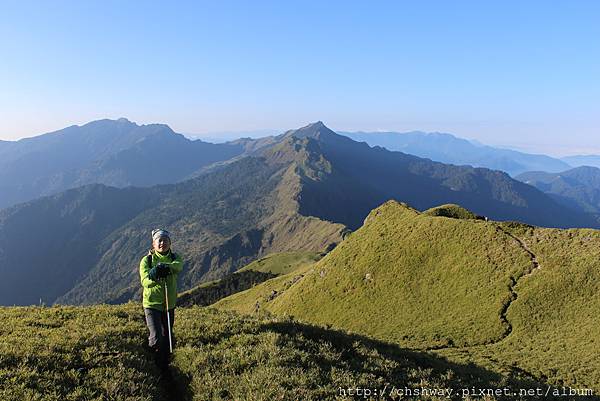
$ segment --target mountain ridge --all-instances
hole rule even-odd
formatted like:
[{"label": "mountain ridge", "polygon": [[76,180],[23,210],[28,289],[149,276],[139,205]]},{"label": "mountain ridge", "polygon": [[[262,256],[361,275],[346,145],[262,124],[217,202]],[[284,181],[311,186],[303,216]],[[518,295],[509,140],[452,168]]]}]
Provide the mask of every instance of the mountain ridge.
[{"label": "mountain ridge", "polygon": [[[44,198],[0,211],[0,251],[5,257],[6,265],[0,266],[0,273],[14,265],[24,265],[21,276],[12,278],[13,286],[0,282],[0,304],[12,304],[11,295],[17,290],[28,292],[19,295],[22,303],[37,303],[41,296],[46,302],[75,303],[121,302],[140,296],[136,266],[149,245],[148,232],[158,226],[165,227],[174,234],[176,251],[186,255],[186,265],[180,280],[181,290],[223,277],[251,261],[273,252],[330,250],[346,236],[348,231],[360,227],[371,210],[390,199],[405,201],[421,210],[442,204],[455,203],[472,210],[479,215],[497,219],[522,220],[531,224],[566,226],[594,226],[595,222],[559,205],[535,188],[514,180],[503,172],[445,165],[402,153],[368,146],[337,134],[320,122],[289,131],[273,142],[256,149],[253,154],[227,163],[212,171],[184,182],[124,190],[115,188],[99,190],[97,198],[86,197],[83,189],[71,189],[72,201],[51,206],[54,198]],[[65,244],[85,241],[70,251],[70,262],[78,267],[69,282],[71,286],[60,293],[57,288],[28,288],[28,283],[40,267],[40,261],[30,250],[38,248],[43,236],[26,236],[26,232],[59,232]],[[106,231],[95,233],[86,232],[86,221],[94,218],[96,210],[123,203],[136,202],[124,209],[133,213],[120,220],[108,220]],[[57,241],[54,247],[47,248],[42,265],[67,265]],[[17,219],[18,213],[47,208],[47,216],[21,221]],[[19,242],[9,234],[16,230],[24,232]],[[112,193],[104,202],[103,191]],[[61,225],[63,217],[73,224]]]},{"label": "mountain ridge", "polygon": [[528,172],[520,174],[515,178],[537,188],[555,199],[560,203],[574,210],[579,210],[590,213],[596,214],[600,214],[600,168],[589,166],[581,166],[557,173],[537,172]]},{"label": "mountain ridge", "polygon": [[573,167],[589,166],[594,167],[600,168],[600,155],[576,155],[570,156],[563,157],[560,159],[567,163]]},{"label": "mountain ridge", "polygon": [[526,153],[508,149],[498,148],[454,136],[448,133],[413,131],[404,133],[394,132],[341,132],[339,133],[358,141],[364,141],[373,146],[381,146],[391,150],[399,151],[430,159],[434,161],[458,165],[468,165],[504,171],[514,177],[523,172],[533,170],[543,170],[555,172],[567,169],[571,166],[564,160],[551,157],[546,155]]},{"label": "mountain ridge", "polygon": [[186,178],[205,166],[241,154],[244,150],[241,146],[233,144],[216,145],[198,141],[190,141],[164,124],[137,125],[125,119],[115,120],[104,119],[90,122],[81,126],[76,125],[35,137],[8,143],[0,147],[0,208],[8,206],[83,185],[97,183],[120,187],[132,185],[147,186],[178,181]]},{"label": "mountain ridge", "polygon": [[[598,227],[598,223],[593,217],[567,210],[535,188],[513,179],[503,172],[481,168],[449,165],[378,147],[371,148],[365,143],[357,142],[327,129],[318,126],[318,131],[312,130],[313,137],[303,132],[299,136],[313,142],[316,134],[322,137],[310,149],[319,149],[324,159],[336,168],[321,175],[320,179],[308,181],[304,193],[311,193],[311,198],[320,199],[304,204],[303,213],[334,221],[340,221],[352,228],[357,228],[371,209],[392,198],[407,202],[420,210],[446,203],[457,203],[480,214],[499,220],[520,220],[531,224],[561,227]],[[358,197],[351,199],[344,198],[344,192],[357,193]],[[346,210],[340,210],[336,204],[354,204]],[[324,182],[330,177],[335,183],[328,187]],[[361,186],[361,191],[351,191],[350,186]],[[393,181],[398,184],[390,186]],[[289,135],[295,135],[292,130]]]}]

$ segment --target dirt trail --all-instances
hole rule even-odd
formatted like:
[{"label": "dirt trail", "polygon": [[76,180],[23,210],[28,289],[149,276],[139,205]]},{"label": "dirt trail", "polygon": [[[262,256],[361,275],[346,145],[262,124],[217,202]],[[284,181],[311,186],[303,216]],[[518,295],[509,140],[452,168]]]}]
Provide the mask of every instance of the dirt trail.
[{"label": "dirt trail", "polygon": [[529,267],[524,274],[517,278],[511,277],[509,288],[510,296],[507,302],[502,307],[500,314],[500,319],[506,327],[505,331],[501,337],[495,340],[478,344],[474,344],[466,346],[456,346],[452,345],[446,346],[440,346],[425,348],[424,351],[431,351],[447,349],[465,349],[473,347],[488,346],[497,344],[504,340],[512,333],[513,329],[511,322],[508,319],[507,314],[508,310],[514,301],[518,298],[518,294],[515,289],[515,288],[520,280],[533,274],[537,270],[541,268],[536,256],[533,252],[522,239],[507,231],[498,225],[496,225],[496,230],[510,237],[518,243],[519,245],[529,256],[531,263]]},{"label": "dirt trail", "polygon": [[501,308],[500,318],[506,326],[507,328],[503,336],[498,340],[493,343],[497,343],[501,342],[512,333],[512,326],[506,315],[509,308],[518,297],[515,287],[521,279],[529,276],[541,267],[536,256],[533,252],[522,239],[505,230],[499,226],[496,226],[496,228],[516,241],[525,252],[527,252],[530,258],[531,264],[528,270],[522,275],[519,278],[515,279],[511,277],[511,282],[509,289],[511,295],[509,301]]},{"label": "dirt trail", "polygon": [[[507,316],[508,309],[519,296],[515,288],[520,280],[531,275],[537,270],[541,268],[536,256],[533,252],[522,239],[516,236],[496,224],[496,229],[516,241],[519,245],[529,256],[531,263],[528,269],[520,277],[516,278],[511,277],[509,286],[510,298],[503,306],[500,312],[500,319],[506,327],[505,331],[501,337],[495,340],[478,344],[474,344],[465,346],[455,346],[453,345],[425,348],[424,351],[432,351],[448,349],[465,349],[495,345],[505,340],[513,332],[513,327]],[[532,379],[536,379],[535,375],[521,368],[512,365],[511,369],[517,371],[521,374]]]}]

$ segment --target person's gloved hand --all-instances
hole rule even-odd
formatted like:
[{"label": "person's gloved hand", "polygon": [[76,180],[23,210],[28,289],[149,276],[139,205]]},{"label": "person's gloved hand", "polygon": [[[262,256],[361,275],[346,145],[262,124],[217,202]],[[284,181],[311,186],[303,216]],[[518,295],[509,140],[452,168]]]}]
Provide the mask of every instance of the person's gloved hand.
[{"label": "person's gloved hand", "polygon": [[157,277],[160,278],[164,278],[171,274],[170,266],[166,264],[161,263],[156,266],[157,270]]},{"label": "person's gloved hand", "polygon": [[155,266],[151,268],[148,274],[148,276],[151,280],[156,281],[158,277],[158,271],[157,267],[159,266]]}]

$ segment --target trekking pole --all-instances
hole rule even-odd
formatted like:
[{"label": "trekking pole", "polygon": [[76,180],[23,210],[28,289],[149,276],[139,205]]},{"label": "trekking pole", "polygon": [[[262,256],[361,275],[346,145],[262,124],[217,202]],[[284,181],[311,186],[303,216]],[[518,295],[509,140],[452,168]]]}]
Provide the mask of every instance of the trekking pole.
[{"label": "trekking pole", "polygon": [[168,331],[169,345],[170,353],[172,353],[172,346],[171,331],[171,327],[169,311],[168,298],[168,292],[166,278],[165,281],[165,292],[166,308],[168,327]]}]

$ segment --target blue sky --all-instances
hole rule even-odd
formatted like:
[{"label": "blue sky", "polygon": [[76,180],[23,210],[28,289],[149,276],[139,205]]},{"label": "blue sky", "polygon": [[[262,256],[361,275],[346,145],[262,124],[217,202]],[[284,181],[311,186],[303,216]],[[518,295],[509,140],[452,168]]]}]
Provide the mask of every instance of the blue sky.
[{"label": "blue sky", "polygon": [[261,1],[160,2],[154,1],[0,1],[0,139],[14,139],[34,135],[101,118],[126,117],[139,123],[161,122],[184,134],[269,129],[285,130],[318,120],[337,130],[443,131],[489,143],[554,154],[600,153],[600,1],[420,1],[327,2]]}]

